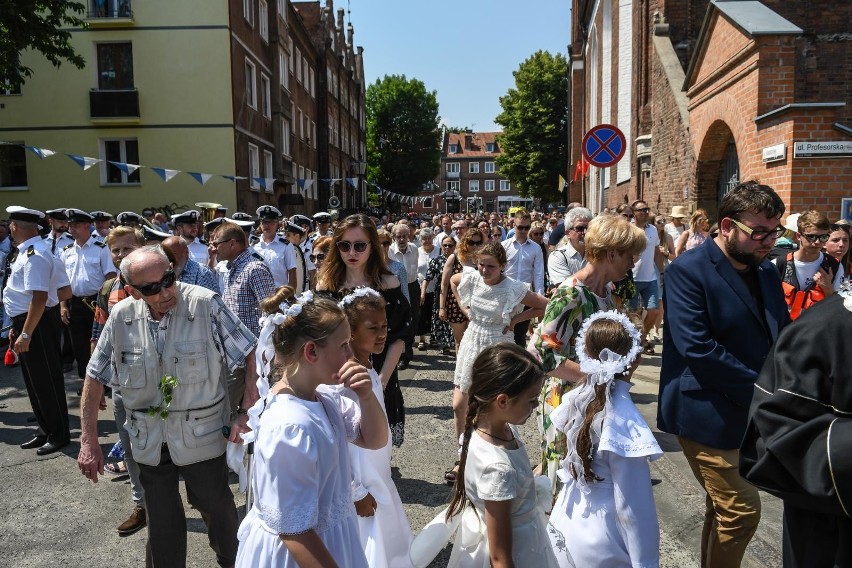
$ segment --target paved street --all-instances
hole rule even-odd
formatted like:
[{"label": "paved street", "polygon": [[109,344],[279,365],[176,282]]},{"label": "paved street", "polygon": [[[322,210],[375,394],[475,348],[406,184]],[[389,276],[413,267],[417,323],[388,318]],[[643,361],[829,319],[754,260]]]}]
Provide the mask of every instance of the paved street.
[{"label": "paved street", "polygon": [[[144,565],[144,531],[123,539],[116,534],[115,527],[126,519],[132,507],[126,478],[105,477],[95,486],[83,478],[76,467],[79,431],[77,388],[80,382],[70,374],[66,375],[66,390],[72,413],[72,433],[75,442],[62,453],[39,459],[32,450],[20,450],[17,445],[29,439],[34,426],[26,420],[31,414],[19,370],[2,367],[0,371],[0,503],[1,565],[21,567],[62,566],[134,567]],[[419,354],[412,367],[401,375],[407,409],[407,428],[405,444],[394,452],[394,477],[415,532],[446,506],[450,489],[442,483],[443,472],[454,459],[450,402],[454,359],[431,352]],[[661,433],[658,438],[667,455],[652,465],[656,501],[661,522],[663,567],[696,567],[703,516],[703,496],[673,438]],[[751,567],[780,567],[781,506],[778,500],[763,494],[763,519],[744,566]],[[646,356],[635,378],[634,399],[650,424],[654,424],[659,356]],[[207,545],[205,526],[196,510],[188,509],[189,566],[215,566],[214,555]],[[102,413],[99,423],[102,446],[106,453],[117,437],[111,409]],[[528,447],[535,448],[535,424],[528,423],[523,429]],[[445,566],[449,548],[432,565]],[[245,501],[237,495],[238,506]]]}]

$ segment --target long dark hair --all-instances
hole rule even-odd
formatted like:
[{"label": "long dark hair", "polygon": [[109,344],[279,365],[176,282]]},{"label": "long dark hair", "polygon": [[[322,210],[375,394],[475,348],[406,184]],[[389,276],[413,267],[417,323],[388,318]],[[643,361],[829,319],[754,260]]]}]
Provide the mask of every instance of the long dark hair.
[{"label": "long dark hair", "polygon": [[317,277],[317,290],[333,292],[340,291],[345,281],[346,275],[346,266],[337,245],[342,239],[344,234],[348,229],[359,228],[363,229],[367,235],[370,246],[369,256],[366,263],[365,272],[372,288],[379,290],[383,289],[382,282],[383,276],[392,274],[387,265],[375,224],[369,217],[363,214],[355,214],[347,217],[335,229],[328,254]]},{"label": "long dark hair", "polygon": [[468,449],[472,433],[479,418],[486,412],[489,405],[498,395],[505,394],[510,398],[516,397],[533,384],[544,377],[544,372],[540,363],[523,348],[513,343],[501,343],[487,347],[477,356],[472,368],[472,383],[468,394],[469,401],[463,437],[462,449],[452,499],[448,509],[447,519],[462,511],[467,502],[465,490],[464,476]]}]

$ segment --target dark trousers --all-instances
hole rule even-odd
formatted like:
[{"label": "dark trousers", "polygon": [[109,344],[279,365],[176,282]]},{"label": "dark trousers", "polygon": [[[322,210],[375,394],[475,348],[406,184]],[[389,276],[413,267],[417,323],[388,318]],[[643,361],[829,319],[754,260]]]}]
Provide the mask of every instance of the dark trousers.
[{"label": "dark trousers", "polygon": [[[47,436],[49,442],[60,444],[70,441],[69,419],[60,351],[61,324],[58,307],[46,308],[31,336],[29,351],[20,355],[21,368],[28,395],[39,427],[39,433]],[[15,340],[21,334],[26,318],[26,313],[12,318]]]},{"label": "dark trousers", "polygon": [[420,311],[420,283],[416,281],[407,285],[410,299],[410,333],[404,338],[405,348],[400,360],[410,361],[413,357],[413,345],[418,324]]},{"label": "dark trousers", "polygon": [[93,306],[97,296],[82,298],[74,296],[69,300],[70,316],[70,322],[68,326],[70,333],[74,357],[77,365],[77,371],[79,378],[83,379],[91,355],[91,342],[94,313]]},{"label": "dark trousers", "polygon": [[[527,344],[527,333],[529,329],[530,321],[529,320],[519,323],[513,328],[514,334],[514,340],[516,344],[520,346],[525,348]],[[525,310],[530,308],[524,307]]]},{"label": "dark trousers", "polygon": [[216,554],[218,565],[225,567],[235,563],[238,546],[237,532],[238,520],[233,494],[228,484],[228,472],[225,455],[186,466],[178,466],[173,463],[167,447],[163,446],[160,463],[156,466],[140,464],[140,482],[144,490],[148,525],[148,540],[146,548],[146,568],[181,567],[186,567],[187,529],[183,503],[179,491],[179,477],[183,477],[189,502],[199,511],[207,527],[210,546]]},{"label": "dark trousers", "polygon": [[74,359],[74,354],[69,326],[61,323],[61,355],[63,363],[69,365],[73,363]]}]

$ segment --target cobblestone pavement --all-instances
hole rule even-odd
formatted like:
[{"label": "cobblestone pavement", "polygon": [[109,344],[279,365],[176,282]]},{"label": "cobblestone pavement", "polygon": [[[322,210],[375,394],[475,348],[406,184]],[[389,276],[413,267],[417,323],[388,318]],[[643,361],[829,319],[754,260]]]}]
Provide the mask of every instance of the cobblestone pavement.
[{"label": "cobblestone pavement", "polygon": [[[56,566],[72,567],[83,566],[135,567],[144,565],[145,530],[128,537],[119,537],[114,528],[128,517],[132,507],[127,478],[105,477],[96,485],[83,478],[76,466],[79,431],[79,380],[66,374],[66,390],[71,416],[73,443],[60,453],[41,458],[31,450],[19,450],[18,445],[31,437],[34,425],[26,420],[32,414],[19,370],[2,367],[0,371],[0,504],[0,566],[31,567]],[[393,475],[415,533],[447,505],[450,488],[443,483],[443,472],[455,461],[451,404],[453,358],[432,351],[418,352],[410,368],[400,374],[407,410],[405,445],[393,451]],[[667,455],[652,465],[655,497],[661,522],[662,566],[683,568],[696,566],[703,515],[704,497],[673,437],[660,433],[659,440]],[[781,506],[778,500],[763,494],[763,519],[743,565],[750,568],[781,566]],[[634,378],[633,398],[651,425],[655,422],[659,356],[647,356]],[[188,566],[215,566],[215,556],[207,545],[206,528],[197,511],[187,507],[188,541]],[[105,454],[117,437],[111,409],[101,413],[98,428]],[[537,437],[534,424],[530,421],[522,430],[528,448],[533,454]],[[431,566],[445,566],[450,551],[448,546]],[[237,493],[237,505],[243,507],[244,497]]]}]

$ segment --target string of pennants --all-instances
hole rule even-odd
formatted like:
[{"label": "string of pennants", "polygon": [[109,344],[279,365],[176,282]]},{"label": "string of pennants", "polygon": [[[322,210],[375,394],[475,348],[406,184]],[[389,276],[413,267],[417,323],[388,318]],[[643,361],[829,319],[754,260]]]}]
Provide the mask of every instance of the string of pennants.
[{"label": "string of pennants", "polygon": [[[166,183],[182,173],[190,176],[203,187],[214,177],[219,177],[232,182],[249,179],[249,177],[223,174],[217,174],[187,171],[169,168],[148,166],[95,158],[82,155],[60,152],[45,148],[0,140],[0,145],[6,145],[22,147],[42,160],[58,155],[66,156],[85,171],[98,164],[105,161],[129,176],[133,174],[139,169],[146,168],[154,172]],[[387,190],[372,182],[365,180],[367,184],[378,190],[381,198],[389,197],[411,205],[422,202],[429,198],[433,198],[444,192],[436,192],[426,195],[413,196],[400,194]],[[332,188],[335,183],[345,181],[355,190],[358,186],[358,177],[345,177],[343,178],[322,178],[318,181],[329,183]],[[263,189],[272,188],[278,178],[251,177],[251,179]],[[310,190],[315,180],[310,178],[296,179],[296,185],[300,191]]]},{"label": "string of pennants", "polygon": [[[40,147],[5,141],[0,141],[0,145],[19,146],[32,153],[42,160],[58,155],[66,156],[75,163],[84,171],[104,161],[114,166],[127,175],[131,175],[141,168],[146,168],[154,172],[167,184],[179,174],[183,173],[190,176],[202,186],[206,185],[212,178],[219,177],[232,182],[249,179],[249,177],[243,176],[186,171],[161,167],[154,167],[95,158],[82,155],[60,152]],[[271,189],[276,181],[281,181],[276,178],[252,177],[253,181],[264,189]],[[314,179],[296,179],[296,185],[302,191],[308,190],[313,186]],[[345,178],[352,187],[357,189],[357,178]],[[340,181],[344,178],[323,179],[319,181],[332,183]]]}]

